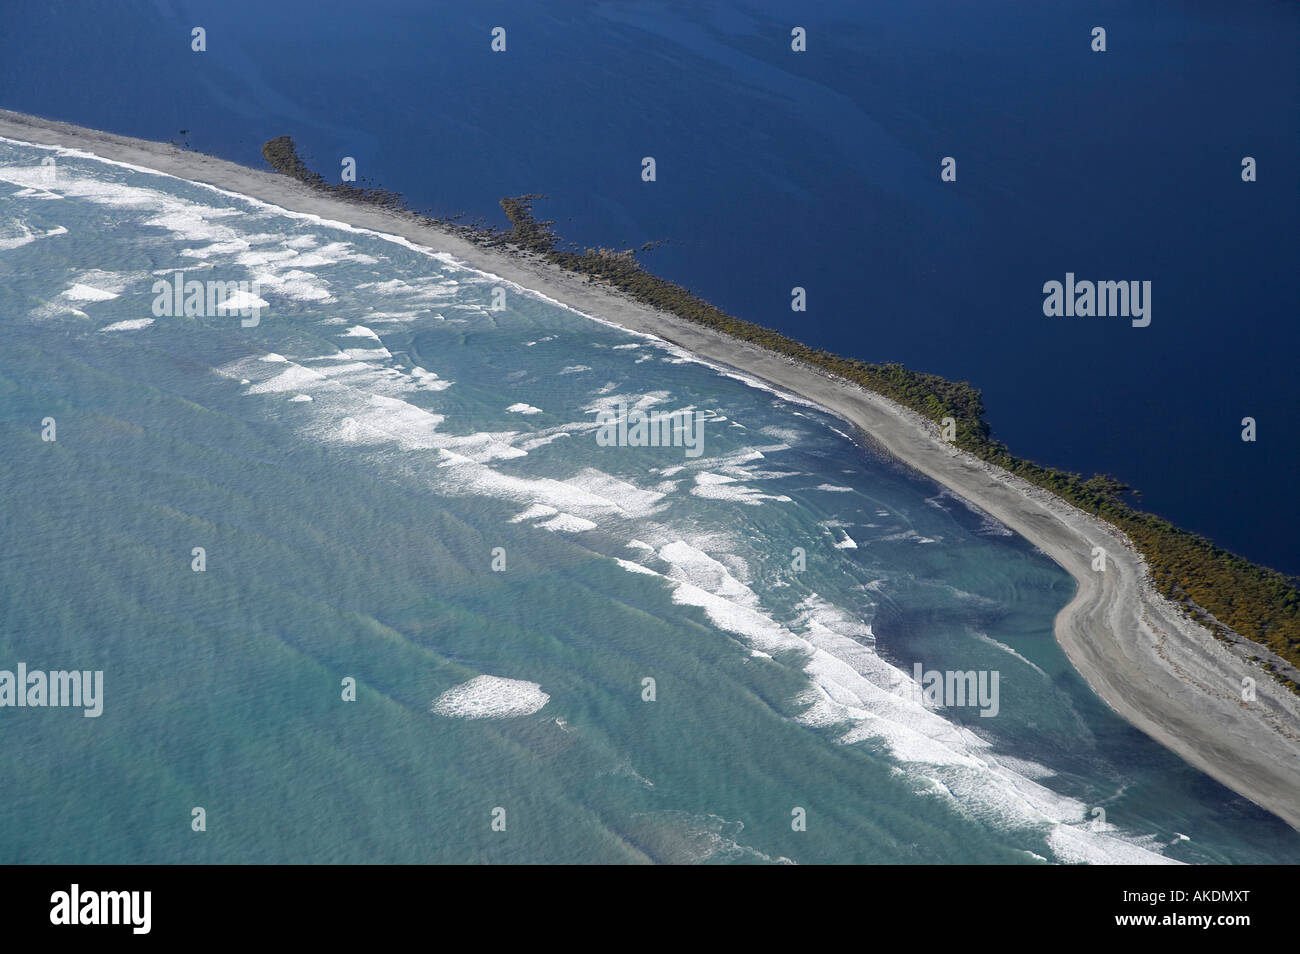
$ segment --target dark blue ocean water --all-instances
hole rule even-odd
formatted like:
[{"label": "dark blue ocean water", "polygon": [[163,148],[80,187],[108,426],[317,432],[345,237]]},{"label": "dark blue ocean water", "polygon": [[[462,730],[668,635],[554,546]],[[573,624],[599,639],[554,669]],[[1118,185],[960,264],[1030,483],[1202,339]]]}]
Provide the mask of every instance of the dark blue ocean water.
[{"label": "dark blue ocean water", "polygon": [[[364,5],[245,1],[156,2],[6,4],[0,43],[0,105],[132,135],[186,141],[197,149],[258,166],[262,141],[287,132],[325,174],[353,155],[364,179],[404,192],[416,206],[499,221],[498,197],[538,190],[553,197],[541,209],[569,240],[621,247],[668,238],[646,263],[735,313],[831,350],[967,379],[983,390],[996,434],[1022,455],[1071,470],[1112,472],[1143,490],[1145,506],[1252,558],[1296,573],[1300,512],[1290,484],[1297,467],[1297,180],[1300,139],[1300,9],[1286,2],[1015,2],[799,3],[369,2]],[[1052,319],[1042,316],[1042,284],[1072,271],[1081,278],[1152,281],[1152,326],[1137,330],[1121,319]],[[939,182],[940,157],[958,159],[958,182]],[[808,52],[790,51],[790,26],[808,28]],[[808,314],[790,312],[790,288],[808,289]],[[1258,419],[1259,442],[1240,441],[1242,417]],[[191,27],[207,29],[208,52],[190,52]],[[1258,182],[1240,181],[1241,157],[1257,158]],[[655,156],[659,181],[640,181],[640,159]],[[1092,27],[1108,30],[1108,52],[1089,50]],[[507,28],[506,53],[488,49],[493,26]]]}]

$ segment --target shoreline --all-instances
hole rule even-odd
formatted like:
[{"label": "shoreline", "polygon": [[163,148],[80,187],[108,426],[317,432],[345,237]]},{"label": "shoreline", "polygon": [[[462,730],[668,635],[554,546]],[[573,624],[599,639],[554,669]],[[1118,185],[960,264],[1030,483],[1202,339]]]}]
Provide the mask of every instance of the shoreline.
[{"label": "shoreline", "polygon": [[[590,282],[531,253],[482,246],[412,213],[397,212],[325,195],[286,175],[249,168],[195,152],[0,110],[0,136],[33,144],[69,148],[265,202],[293,212],[405,239],[605,322],[665,340],[710,363],[730,368],[815,404],[869,436],[874,445],[972,503],[1039,548],[1077,581],[1077,594],[1055,617],[1054,636],[1077,671],[1108,706],[1132,725],[1197,768],[1300,830],[1300,699],[1249,659],[1250,655],[1281,662],[1266,648],[1250,642],[1226,645],[1158,593],[1141,555],[1122,532],[1051,493],[942,440],[935,425],[894,401],[806,364],[646,305],[608,285]],[[1104,574],[1091,570],[1093,546],[1103,546],[1109,556]],[[1243,703],[1240,688],[1245,675],[1257,680],[1257,700]]]}]

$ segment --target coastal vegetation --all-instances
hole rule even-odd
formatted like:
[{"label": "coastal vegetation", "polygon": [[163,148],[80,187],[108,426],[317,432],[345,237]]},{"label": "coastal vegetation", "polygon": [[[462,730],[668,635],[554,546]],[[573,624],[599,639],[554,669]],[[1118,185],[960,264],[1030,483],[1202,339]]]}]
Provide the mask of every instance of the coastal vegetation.
[{"label": "coastal vegetation", "polygon": [[361,186],[349,183],[330,184],[322,176],[310,170],[297,153],[295,145],[289,136],[281,136],[266,142],[262,148],[263,155],[274,170],[297,179],[316,189],[329,192],[347,200],[372,204],[392,211],[407,212],[405,202],[400,194],[386,190]]},{"label": "coastal vegetation", "polygon": [[[561,248],[551,221],[537,221],[532,204],[543,196],[532,194],[500,200],[511,229],[505,230],[458,224],[452,219],[420,217],[482,245],[522,251],[615,288],[644,303],[768,349],[885,396],[938,424],[948,416],[957,422],[954,445],[1045,489],[1124,532],[1144,557],[1158,590],[1221,640],[1236,643],[1241,636],[1265,646],[1294,666],[1300,667],[1300,591],[1295,578],[1251,562],[1126,501],[1132,489],[1106,474],[1086,477],[1019,458],[991,435],[980,392],[968,383],[952,381],[893,363],[870,363],[815,349],[770,329],[731,316],[686,289],[645,271],[631,250]],[[339,196],[415,217],[395,192],[327,183],[301,161],[289,136],[268,141],[262,151],[273,169]],[[1300,694],[1300,685],[1278,674],[1288,688]],[[1260,662],[1265,670],[1276,671],[1272,663]]]}]

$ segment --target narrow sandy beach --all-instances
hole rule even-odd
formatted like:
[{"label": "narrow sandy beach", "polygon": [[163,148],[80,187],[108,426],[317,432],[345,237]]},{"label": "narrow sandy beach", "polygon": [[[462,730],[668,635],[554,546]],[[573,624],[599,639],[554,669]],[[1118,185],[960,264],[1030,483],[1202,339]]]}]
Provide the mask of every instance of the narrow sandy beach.
[{"label": "narrow sandy beach", "polygon": [[[0,136],[26,142],[72,148],[259,199],[283,208],[402,237],[612,323],[668,340],[708,360],[729,366],[812,401],[858,427],[874,445],[954,491],[1036,545],[1076,579],[1079,592],[1055,619],[1055,636],[1071,661],[1101,698],[1130,723],[1211,776],[1300,829],[1300,700],[1248,660],[1253,655],[1275,662],[1282,671],[1295,671],[1262,646],[1222,644],[1155,592],[1140,556],[1118,531],[1049,494],[942,442],[934,425],[889,400],[779,356],[654,309],[535,258],[480,247],[411,217],[323,196],[290,179],[166,145],[122,137],[0,110]],[[1100,545],[1109,554],[1105,572],[1091,569],[1093,548]],[[1242,701],[1242,678],[1257,680],[1257,699]]]}]

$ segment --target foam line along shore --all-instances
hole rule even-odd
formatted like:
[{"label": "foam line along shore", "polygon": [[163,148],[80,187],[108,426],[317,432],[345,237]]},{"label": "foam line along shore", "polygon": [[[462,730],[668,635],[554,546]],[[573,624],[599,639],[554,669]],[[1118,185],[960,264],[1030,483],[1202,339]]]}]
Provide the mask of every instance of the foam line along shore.
[{"label": "foam line along shore", "polygon": [[[423,219],[324,195],[293,179],[168,146],[0,111],[0,136],[36,144],[76,150],[249,197],[298,213],[384,234],[438,252],[603,321],[672,342],[701,359],[721,364],[809,401],[850,422],[891,455],[951,489],[1040,548],[1075,578],[1079,590],[1055,621],[1055,636],[1072,662],[1102,699],[1131,723],[1205,773],[1300,828],[1300,699],[1279,685],[1261,678],[1255,700],[1243,705],[1240,688],[1243,675],[1257,672],[1247,661],[1250,653],[1266,654],[1262,646],[1223,644],[1157,593],[1143,560],[1127,539],[1108,524],[1077,509],[1061,499],[944,442],[934,425],[897,403],[789,358],[648,306],[528,254],[481,246]],[[1105,571],[1094,570],[1097,546],[1106,551]]]}]

